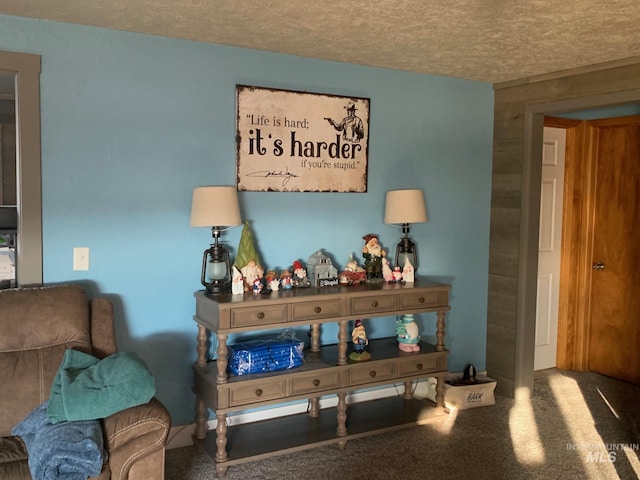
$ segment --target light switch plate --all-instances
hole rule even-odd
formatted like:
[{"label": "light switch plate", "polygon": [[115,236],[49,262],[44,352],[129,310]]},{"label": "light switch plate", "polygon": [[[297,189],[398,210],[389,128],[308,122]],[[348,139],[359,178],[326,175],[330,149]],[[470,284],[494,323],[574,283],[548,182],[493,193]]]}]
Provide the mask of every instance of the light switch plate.
[{"label": "light switch plate", "polygon": [[85,271],[89,270],[89,247],[74,247],[73,254],[73,271]]}]

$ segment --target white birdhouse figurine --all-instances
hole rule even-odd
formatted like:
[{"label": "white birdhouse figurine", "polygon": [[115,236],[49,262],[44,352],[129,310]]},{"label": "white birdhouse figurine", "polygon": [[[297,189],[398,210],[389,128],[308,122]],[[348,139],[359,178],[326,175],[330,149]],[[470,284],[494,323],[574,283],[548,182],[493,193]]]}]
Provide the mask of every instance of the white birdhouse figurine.
[{"label": "white birdhouse figurine", "polygon": [[330,257],[329,257],[321,250],[319,250],[310,256],[307,262],[308,275],[313,285],[321,287],[324,286],[338,285],[337,270],[333,265]]}]

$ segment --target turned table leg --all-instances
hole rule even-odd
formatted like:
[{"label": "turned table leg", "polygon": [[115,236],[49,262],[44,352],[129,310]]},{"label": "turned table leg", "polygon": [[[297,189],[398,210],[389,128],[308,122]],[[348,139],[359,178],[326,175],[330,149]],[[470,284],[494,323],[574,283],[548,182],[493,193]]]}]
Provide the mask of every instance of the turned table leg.
[{"label": "turned table leg", "polygon": [[215,457],[215,462],[223,462],[227,460],[227,454],[226,450],[227,438],[226,436],[227,430],[226,420],[227,416],[226,414],[217,414],[216,439],[217,451]]},{"label": "turned table leg", "polygon": [[413,395],[412,388],[413,383],[411,381],[407,381],[405,382],[404,383],[404,390],[403,399],[408,400],[409,400],[413,399]]},{"label": "turned table leg", "polygon": [[[207,430],[208,410],[204,401],[200,397],[196,396],[196,427],[194,435],[196,439],[202,439],[206,438]],[[207,366],[207,351],[208,331],[203,325],[198,325],[197,344],[197,353],[196,368],[203,368]]]},{"label": "turned table leg", "polygon": [[228,379],[226,370],[227,370],[228,361],[227,340],[227,334],[218,334],[218,346],[216,351],[217,355],[217,375],[216,380],[217,384],[227,383]]},{"label": "turned table leg", "polygon": [[337,365],[345,365],[348,363],[347,352],[347,320],[342,320],[344,321],[339,321],[338,344],[338,358]]},{"label": "turned table leg", "polygon": [[206,354],[207,350],[208,330],[203,326],[198,324],[197,345],[196,349],[197,351],[197,357],[196,366],[204,368],[207,364],[207,358]]},{"label": "turned table leg", "polygon": [[228,469],[228,466],[224,465],[217,465],[216,468],[216,472],[218,477],[220,478],[224,477]]},{"label": "turned table leg", "polygon": [[437,408],[445,408],[444,397],[444,385],[445,377],[442,375],[437,377],[436,392],[435,400]]},{"label": "turned table leg", "polygon": [[201,440],[205,438],[208,430],[207,425],[207,416],[208,410],[204,401],[198,397],[196,397],[196,423],[195,438]]},{"label": "turned table leg", "polygon": [[346,436],[347,434],[346,421],[347,417],[346,410],[346,393],[338,393],[337,416],[338,425],[336,432],[338,436]]},{"label": "turned table leg", "polygon": [[320,346],[320,325],[318,324],[312,324],[311,327],[311,339],[310,350],[313,352],[319,352],[321,351]]},{"label": "turned table leg", "polygon": [[310,417],[316,418],[319,417],[320,412],[320,408],[319,406],[320,402],[320,398],[318,397],[314,397],[309,399],[309,409],[308,413]]},{"label": "turned table leg", "polygon": [[[337,416],[337,420],[338,424],[336,432],[337,436],[347,436],[347,431],[346,422],[347,416],[346,412],[347,408],[346,403],[346,393],[338,393]],[[346,446],[347,442],[346,440],[342,440],[338,442],[338,448],[343,451]]]},{"label": "turned table leg", "polygon": [[437,311],[436,334],[436,338],[437,340],[435,348],[438,352],[447,350],[446,349],[444,341],[445,335],[445,319],[446,313],[443,311]]}]

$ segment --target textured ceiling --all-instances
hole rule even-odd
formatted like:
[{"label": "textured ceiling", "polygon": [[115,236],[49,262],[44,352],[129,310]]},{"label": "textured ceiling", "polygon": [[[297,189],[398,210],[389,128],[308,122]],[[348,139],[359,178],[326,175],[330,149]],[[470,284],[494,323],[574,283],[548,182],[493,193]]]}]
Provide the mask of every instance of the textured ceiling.
[{"label": "textured ceiling", "polygon": [[640,0],[326,0],[322,1],[264,0],[0,0],[0,14],[22,16],[263,50],[300,56],[496,83],[636,56],[640,54]]}]

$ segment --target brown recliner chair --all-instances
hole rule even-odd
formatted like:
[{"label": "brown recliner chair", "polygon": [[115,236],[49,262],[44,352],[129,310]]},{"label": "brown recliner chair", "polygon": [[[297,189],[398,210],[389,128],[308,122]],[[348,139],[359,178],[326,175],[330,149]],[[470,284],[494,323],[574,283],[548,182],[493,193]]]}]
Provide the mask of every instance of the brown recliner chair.
[{"label": "brown recliner chair", "polygon": [[[33,410],[49,398],[51,386],[66,349],[77,349],[101,359],[116,352],[112,304],[106,297],[88,300],[83,289],[75,284],[34,288],[23,288],[0,291],[0,479],[30,479],[27,450],[19,437],[11,436],[11,429],[20,422]],[[98,478],[102,480],[110,479],[147,480],[163,479],[165,446],[171,422],[170,414],[155,397],[149,403],[120,411],[102,421],[105,448],[108,453],[108,460]]]}]

